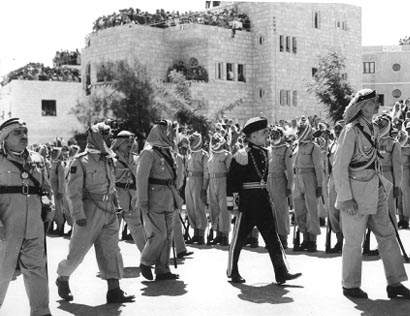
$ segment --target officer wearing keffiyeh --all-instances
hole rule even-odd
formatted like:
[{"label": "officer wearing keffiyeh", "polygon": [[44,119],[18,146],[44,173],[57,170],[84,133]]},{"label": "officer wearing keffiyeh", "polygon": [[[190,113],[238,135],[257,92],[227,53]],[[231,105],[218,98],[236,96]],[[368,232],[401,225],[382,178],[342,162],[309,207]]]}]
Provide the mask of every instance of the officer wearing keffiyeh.
[{"label": "officer wearing keffiyeh", "polygon": [[243,130],[248,143],[247,147],[238,151],[234,156],[231,163],[227,179],[227,192],[228,196],[234,196],[235,201],[239,197],[239,214],[236,218],[229,254],[227,275],[233,283],[242,283],[246,281],[239,275],[238,265],[239,255],[246,239],[248,235],[256,225],[265,242],[274,270],[275,276],[277,283],[282,284],[289,280],[299,277],[301,274],[290,274],[284,260],[283,249],[276,231],[275,221],[271,207],[271,203],[267,187],[268,165],[268,151],[262,146],[266,145],[268,136],[267,119],[262,117],[256,117],[247,121]]},{"label": "officer wearing keffiyeh", "polygon": [[[50,191],[50,186],[45,168],[44,159],[40,154],[26,149],[28,141],[26,124],[18,118],[13,118],[4,122],[0,127],[0,142],[2,146],[0,157],[0,212],[0,309],[5,297],[9,283],[12,278],[17,266],[23,275],[32,315],[49,315],[49,293],[44,240],[44,229],[41,214],[42,209],[41,196],[44,190]],[[38,185],[30,178],[29,174],[38,181]]]},{"label": "officer wearing keffiyeh", "polygon": [[367,226],[373,231],[377,240],[379,252],[383,262],[387,283],[387,294],[390,299],[399,296],[410,299],[410,291],[400,283],[408,279],[407,277],[400,251],[395,235],[394,228],[389,219],[387,200],[392,184],[380,173],[379,162],[379,156],[377,144],[377,132],[372,125],[372,116],[378,112],[379,107],[376,91],[369,89],[363,89],[358,91],[345,110],[343,117],[346,124],[338,140],[339,144],[335,156],[333,168],[336,192],[337,192],[336,207],[341,210],[342,228],[345,241],[342,254],[342,266],[343,274],[342,278],[343,294],[348,297],[359,298],[368,298],[367,293],[361,290],[361,270],[362,261],[361,246],[365,230]]}]

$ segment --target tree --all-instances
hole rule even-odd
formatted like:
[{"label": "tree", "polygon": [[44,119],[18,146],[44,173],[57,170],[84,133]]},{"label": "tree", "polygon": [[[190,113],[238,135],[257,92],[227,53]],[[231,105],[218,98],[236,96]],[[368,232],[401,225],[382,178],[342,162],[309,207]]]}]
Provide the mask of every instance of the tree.
[{"label": "tree", "polygon": [[308,84],[308,92],[313,93],[316,97],[326,108],[329,118],[334,122],[342,119],[344,111],[350,100],[353,93],[353,89],[347,81],[345,75],[345,58],[335,52],[331,52],[326,55],[321,57],[320,56],[318,69],[314,77],[314,81]]},{"label": "tree", "polygon": [[146,68],[135,59],[132,63],[122,60],[117,62],[108,62],[99,65],[97,72],[100,84],[94,88],[90,96],[86,97],[86,101],[78,105],[74,109],[74,113],[83,125],[89,124],[99,119],[101,120],[109,117],[119,121],[121,129],[125,129],[138,134],[148,134],[153,122],[159,119],[159,111],[154,105],[153,97],[154,93],[154,87],[148,75]]}]

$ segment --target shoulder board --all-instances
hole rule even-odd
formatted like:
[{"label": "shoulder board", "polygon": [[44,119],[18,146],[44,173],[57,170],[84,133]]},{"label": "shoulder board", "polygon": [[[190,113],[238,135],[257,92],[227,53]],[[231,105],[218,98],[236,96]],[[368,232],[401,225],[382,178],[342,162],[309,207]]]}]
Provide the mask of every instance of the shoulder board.
[{"label": "shoulder board", "polygon": [[247,148],[243,148],[239,150],[238,150],[233,157],[236,161],[238,164],[243,165],[247,165],[248,163],[248,153],[249,149]]}]

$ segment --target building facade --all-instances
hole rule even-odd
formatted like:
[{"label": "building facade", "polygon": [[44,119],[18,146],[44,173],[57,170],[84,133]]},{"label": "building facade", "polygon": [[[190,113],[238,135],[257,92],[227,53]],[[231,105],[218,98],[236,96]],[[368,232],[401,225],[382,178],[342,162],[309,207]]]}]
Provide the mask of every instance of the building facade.
[{"label": "building facade", "polygon": [[363,47],[363,64],[362,68],[363,76],[363,87],[374,89],[379,93],[384,104],[387,108],[393,106],[395,102],[410,98],[410,46],[405,45],[403,46],[367,46]]},{"label": "building facade", "polygon": [[307,83],[313,81],[312,77],[320,57],[331,51],[336,51],[345,57],[347,79],[356,90],[362,86],[361,63],[362,59],[361,42],[361,8],[352,5],[334,4],[229,2],[225,3],[207,4],[208,10],[222,10],[233,6],[248,16],[251,22],[251,32],[235,31],[215,26],[196,24],[182,24],[162,29],[144,25],[128,24],[109,28],[89,34],[89,44],[82,52],[82,74],[84,91],[97,83],[97,65],[108,61],[127,60],[132,61],[136,59],[146,66],[151,78],[162,81],[166,79],[169,67],[183,60],[187,65],[193,57],[208,72],[209,82],[192,82],[191,89],[193,97],[203,101],[211,112],[237,101],[243,101],[228,114],[242,121],[248,117],[262,113],[272,120],[291,119],[301,115],[314,115],[325,116],[324,108],[307,90]]},{"label": "building facade", "polygon": [[56,137],[62,137],[65,142],[74,135],[74,131],[80,131],[82,128],[79,122],[71,111],[83,94],[82,90],[82,86],[80,82],[49,81],[29,80],[13,80],[0,89],[0,110],[1,122],[12,117],[18,117],[24,120],[27,124],[29,132],[28,136],[30,144],[51,142],[55,141]]}]

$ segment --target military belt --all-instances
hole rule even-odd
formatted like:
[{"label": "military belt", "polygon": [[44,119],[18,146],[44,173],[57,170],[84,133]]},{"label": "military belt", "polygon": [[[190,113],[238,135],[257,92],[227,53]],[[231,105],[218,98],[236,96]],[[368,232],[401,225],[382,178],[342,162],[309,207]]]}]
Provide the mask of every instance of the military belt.
[{"label": "military belt", "polygon": [[221,173],[210,173],[210,178],[214,179],[215,178],[224,178],[228,175],[224,172],[219,172]]},{"label": "military belt", "polygon": [[203,176],[203,172],[199,171],[189,171],[188,173],[188,177],[201,177]]},{"label": "military belt", "polygon": [[148,182],[150,183],[148,184],[161,185],[166,186],[170,186],[175,184],[175,181],[172,179],[163,179],[153,178],[149,178]]},{"label": "military belt", "polygon": [[84,192],[84,196],[83,194],[84,199],[89,199],[93,201],[106,202],[112,201],[113,197],[113,194],[102,194],[98,193]]},{"label": "military belt", "polygon": [[126,189],[136,190],[136,184],[134,183],[116,183],[116,187]]},{"label": "military belt", "polygon": [[24,185],[20,186],[0,186],[0,194],[21,194],[26,195],[33,194],[42,195],[42,191],[40,188],[33,186]]},{"label": "military belt", "polygon": [[256,182],[246,182],[242,184],[242,188],[243,190],[258,189],[265,189],[267,188],[266,183]]}]

